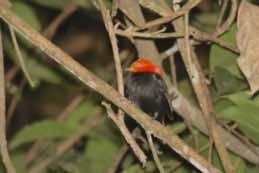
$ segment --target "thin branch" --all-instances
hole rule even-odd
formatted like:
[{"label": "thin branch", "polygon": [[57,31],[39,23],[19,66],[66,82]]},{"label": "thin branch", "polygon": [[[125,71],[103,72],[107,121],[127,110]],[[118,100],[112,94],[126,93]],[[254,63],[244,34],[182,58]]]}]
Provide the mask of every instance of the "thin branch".
[{"label": "thin branch", "polygon": [[225,0],[221,1],[222,6],[221,4],[222,7],[221,7],[218,19],[216,28],[219,28],[221,25],[223,21],[227,8],[227,7],[229,0]]},{"label": "thin branch", "polygon": [[[141,30],[151,28],[156,26],[160,26],[161,25],[172,21],[176,19],[181,16],[185,15],[188,12],[193,8],[197,6],[197,4],[199,4],[201,0],[193,0],[195,1],[191,1],[185,6],[180,10],[171,14],[167,16],[162,17],[151,21],[147,22],[138,29]],[[141,1],[139,2],[145,7],[146,4],[145,4]]]},{"label": "thin branch", "polygon": [[55,34],[58,28],[62,23],[65,20],[75,12],[78,8],[77,4],[74,2],[70,2],[72,3],[67,4],[64,8],[62,12],[56,17],[55,18],[42,33],[44,36],[48,38],[52,38]]},{"label": "thin branch", "polygon": [[2,40],[2,32],[0,27],[0,150],[2,158],[3,163],[8,173],[16,173],[15,167],[14,167],[9,154],[8,152],[6,136],[6,116],[5,103],[6,105],[5,98],[5,90],[4,71],[4,60]]},{"label": "thin branch", "polygon": [[145,132],[148,140],[149,146],[151,150],[152,155],[156,165],[157,165],[157,167],[160,173],[165,173],[165,171],[161,162],[159,158],[154,144],[152,138],[152,134],[150,132],[146,131]]},{"label": "thin branch", "polygon": [[111,166],[108,170],[107,173],[115,173],[118,168],[120,164],[120,163],[127,152],[129,148],[129,147],[126,142],[121,148],[113,162]]},{"label": "thin branch", "polygon": [[[201,67],[194,51],[192,49],[192,51],[188,57],[188,45],[186,45],[186,41],[183,39],[178,39],[177,41],[183,61],[187,70],[190,79],[196,95],[199,102],[199,104],[203,113],[205,122],[206,122],[208,129],[209,129],[210,137],[212,137],[224,168],[227,173],[234,173],[235,171],[230,159],[228,152],[225,147],[223,143],[220,135],[219,130],[216,125],[216,120],[215,115],[213,112],[213,106],[211,98],[208,87],[207,86],[205,81],[205,77],[202,71]],[[178,18],[180,19],[174,21],[173,24],[175,28],[178,32],[182,30],[185,26],[186,27],[182,18]],[[169,14],[173,12],[168,11],[168,15]],[[192,61],[190,62],[189,57]]]},{"label": "thin branch", "polygon": [[[132,27],[132,25],[133,23],[140,27],[145,25],[146,21],[144,15],[143,15],[141,7],[138,1],[136,0],[119,0],[119,7],[122,12],[130,19],[130,22],[126,22],[128,26]],[[159,54],[156,46],[153,40],[149,40],[144,38],[135,38],[134,41],[134,45],[136,48],[138,53],[138,57],[144,57],[148,58],[153,62],[158,65],[161,66],[161,60],[157,57],[159,57]]]},{"label": "thin branch", "polygon": [[238,4],[237,0],[231,0],[231,5],[230,14],[227,20],[221,25],[217,29],[215,32],[215,33],[212,34],[215,36],[219,36],[228,30],[234,21],[236,17],[237,9],[237,2]]},{"label": "thin branch", "polygon": [[239,50],[237,47],[238,46],[234,46],[224,40],[213,35],[205,32],[203,32],[192,26],[188,26],[190,27],[190,33],[194,38],[195,39],[202,41],[209,41],[217,44],[222,47],[227,49],[237,54],[239,54],[240,51]]},{"label": "thin branch", "polygon": [[158,39],[166,39],[173,38],[182,37],[185,35],[181,33],[171,32],[173,33],[167,33],[153,32],[155,33],[149,32],[139,32],[128,30],[122,30],[118,29],[114,32],[117,32],[115,33],[121,36],[128,37],[128,38],[131,37],[141,38]]},{"label": "thin branch", "polygon": [[[114,31],[114,28],[111,17],[108,10],[105,7],[102,1],[103,0],[97,0],[103,19],[104,23],[109,35],[112,46],[114,62],[115,62],[116,75],[117,79],[118,90],[121,95],[124,96],[124,90],[123,73],[119,55],[119,49],[117,43],[116,35]],[[107,103],[106,105],[104,104],[107,110],[108,114],[118,127],[128,143],[133,150],[136,155],[143,165],[145,165],[146,161],[146,156],[136,142],[133,137],[128,130],[124,120],[124,114],[120,109],[118,112],[118,116],[113,115],[109,109]]]},{"label": "thin branch", "polygon": [[9,26],[9,28],[11,35],[12,41],[14,45],[15,51],[17,55],[17,58],[20,64],[22,70],[31,87],[34,87],[35,85],[35,83],[32,78],[30,74],[26,65],[25,60],[23,57],[21,52],[19,46],[15,33],[12,27],[13,26]]},{"label": "thin branch", "polygon": [[[20,95],[16,96],[18,95],[14,95],[8,108],[7,113],[7,117],[6,124],[7,128],[8,128],[11,121],[17,105],[20,99]],[[24,77],[20,83],[17,87],[20,93],[22,93],[26,85],[26,83],[27,83],[25,78]]]},{"label": "thin branch", "polygon": [[145,154],[136,142],[132,135],[129,132],[126,126],[124,121],[122,121],[116,117],[116,116],[111,107],[111,105],[105,102],[102,102],[102,104],[106,109],[106,111],[109,117],[110,117],[120,130],[128,144],[130,145],[133,151],[138,158],[144,166],[146,164],[147,156]]}]

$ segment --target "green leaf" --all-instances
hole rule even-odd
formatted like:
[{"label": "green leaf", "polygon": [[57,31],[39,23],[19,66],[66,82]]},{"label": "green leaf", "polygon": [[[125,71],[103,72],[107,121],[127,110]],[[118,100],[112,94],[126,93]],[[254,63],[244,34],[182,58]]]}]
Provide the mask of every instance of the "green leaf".
[{"label": "green leaf", "polygon": [[178,82],[178,86],[181,93],[194,105],[198,107],[199,107],[198,104],[196,97],[191,84],[189,80],[180,80],[182,81]]},{"label": "green leaf", "polygon": [[248,93],[249,92],[240,92],[235,94],[229,95],[225,97],[235,104],[216,113],[219,117],[227,120],[234,121],[238,122],[239,126],[239,128],[245,135],[256,143],[259,144],[259,130],[258,126],[259,122],[259,118],[258,114],[259,110],[259,97],[251,98],[250,97]]},{"label": "green leaf", "polygon": [[17,169],[15,170],[19,170],[19,173],[25,173],[29,172],[27,171],[25,166],[24,163],[24,153],[20,152],[14,152],[16,153],[12,153],[11,158],[15,168]]},{"label": "green leaf", "polygon": [[71,128],[77,128],[81,121],[87,117],[92,116],[92,115],[94,112],[96,108],[97,107],[88,101],[84,101],[86,102],[81,103],[78,107],[71,112],[68,118],[65,123],[66,125],[67,126]]},{"label": "green leaf", "polygon": [[124,173],[146,173],[155,172],[156,168],[156,165],[155,167],[154,162],[149,161],[145,164],[147,165],[143,168],[141,165],[142,164],[137,163],[139,164],[134,164],[128,167],[121,172]]},{"label": "green leaf", "polygon": [[41,25],[36,13],[34,9],[27,3],[19,1],[14,1],[12,4],[12,10],[28,24],[34,28],[35,30],[40,31],[41,29]]},{"label": "green leaf", "polygon": [[17,147],[18,146],[22,144],[28,143],[36,140],[43,139],[49,139],[64,138],[68,137],[73,134],[73,132],[76,130],[66,127],[65,124],[64,124],[49,120],[43,120],[45,121],[38,122],[31,125],[25,127],[17,133],[11,141],[10,146],[11,144],[11,148]]},{"label": "green leaf", "polygon": [[133,165],[122,171],[124,172],[121,173],[145,173],[143,168],[140,166],[142,165],[136,164]]},{"label": "green leaf", "polygon": [[251,165],[247,165],[245,171],[245,173],[258,173],[259,171],[259,170],[258,166]]},{"label": "green leaf", "polygon": [[[36,12],[34,8],[29,4],[24,2],[18,1],[14,1],[12,4],[12,10],[20,17],[29,25],[37,31],[41,31],[41,24]],[[32,48],[33,47],[31,43],[21,35],[20,34],[16,32],[17,38],[19,38],[21,42],[24,45],[28,48]]]},{"label": "green leaf", "polygon": [[94,137],[90,139],[86,146],[85,155],[85,157],[80,168],[80,172],[84,172],[101,173],[105,173],[110,166],[111,166],[116,155],[119,150],[119,148],[114,141],[104,137]]},{"label": "green leaf", "polygon": [[[72,1],[70,0],[33,0],[33,2],[43,6],[50,7],[48,8],[62,9]],[[86,8],[93,7],[92,2],[91,0],[74,0],[75,3],[81,7]]]},{"label": "green leaf", "polygon": [[[230,51],[217,45],[218,44],[213,44],[211,48],[210,55],[209,63],[210,67],[210,72],[212,75],[215,71],[215,68],[216,66],[221,67],[227,70],[237,77],[242,79],[243,77],[236,62],[236,60],[238,57],[238,55],[233,53]],[[236,36],[235,35],[237,31],[237,27],[235,23],[230,29],[229,31],[223,34],[220,38],[224,40],[233,46],[236,45],[236,39],[235,41]]]},{"label": "green leaf", "polygon": [[227,70],[221,67],[217,66],[215,66],[215,70],[213,76],[214,81],[216,86],[217,91],[220,95],[225,94],[227,94],[234,93],[243,89],[247,88],[247,84],[243,81],[233,75]]},{"label": "green leaf", "polygon": [[[39,85],[40,80],[45,80],[43,81],[49,82],[55,84],[60,84],[63,80],[57,73],[49,68],[50,67],[45,66],[39,62],[39,61],[34,58],[31,58],[24,49],[21,48],[23,47],[20,47],[22,55],[25,60],[25,63],[27,63],[27,67],[29,72],[32,76],[34,82],[35,81],[37,86],[38,83]],[[18,61],[16,57],[16,52],[15,54],[14,48],[10,40],[7,36],[4,36],[4,45],[3,43],[5,53],[13,60],[15,64],[19,65]]]}]

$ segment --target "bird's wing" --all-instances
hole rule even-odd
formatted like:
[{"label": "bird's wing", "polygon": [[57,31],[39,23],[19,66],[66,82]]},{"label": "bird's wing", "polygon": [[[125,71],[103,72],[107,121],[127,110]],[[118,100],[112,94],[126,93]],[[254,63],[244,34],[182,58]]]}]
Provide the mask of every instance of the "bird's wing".
[{"label": "bird's wing", "polygon": [[163,79],[159,76],[158,79],[158,86],[160,94],[163,96],[162,101],[164,105],[165,103],[167,107],[168,105],[168,110],[169,108],[167,115],[168,117],[169,115],[169,119],[173,118],[171,116],[172,111],[173,113],[173,109],[171,105],[171,99],[168,92],[168,88],[167,88],[166,84]]}]

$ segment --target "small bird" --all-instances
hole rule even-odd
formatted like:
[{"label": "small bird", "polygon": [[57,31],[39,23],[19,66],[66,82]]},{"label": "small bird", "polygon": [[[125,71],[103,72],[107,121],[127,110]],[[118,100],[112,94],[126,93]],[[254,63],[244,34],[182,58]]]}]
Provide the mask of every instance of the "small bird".
[{"label": "small bird", "polygon": [[132,63],[129,70],[130,72],[129,77],[126,83],[125,90],[125,97],[138,106],[142,110],[149,115],[154,119],[164,124],[165,117],[170,117],[172,113],[171,107],[169,103],[169,96],[166,84],[162,78],[162,70],[156,65],[149,60],[141,58]]}]

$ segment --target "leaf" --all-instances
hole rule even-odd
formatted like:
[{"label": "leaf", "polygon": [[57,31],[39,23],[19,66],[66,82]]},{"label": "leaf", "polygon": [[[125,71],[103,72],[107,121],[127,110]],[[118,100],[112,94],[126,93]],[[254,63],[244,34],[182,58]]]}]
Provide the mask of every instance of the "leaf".
[{"label": "leaf", "polygon": [[258,126],[259,122],[259,118],[258,114],[259,110],[259,99],[258,97],[253,99],[250,98],[247,92],[241,92],[234,94],[224,97],[226,98],[233,102],[235,105],[230,106],[216,113],[221,118],[232,121],[236,121],[239,125],[239,129],[249,138],[256,143],[259,144],[259,131]]},{"label": "leaf", "polygon": [[71,129],[66,127],[64,124],[49,120],[43,120],[45,121],[38,122],[31,125],[25,127],[16,134],[11,141],[10,146],[11,144],[11,148],[14,148],[20,145],[31,142],[36,140],[43,139],[50,139],[61,138],[65,138],[71,135],[72,135],[75,130],[76,129]]},{"label": "leaf", "polygon": [[245,168],[245,173],[258,173],[259,171],[259,170],[258,166],[251,165],[247,165],[246,170]]},{"label": "leaf", "polygon": [[[35,59],[30,57],[25,50],[20,47],[21,51],[22,54],[24,59],[27,64],[27,67],[29,72],[32,76],[33,79],[36,83],[36,85],[39,84],[40,80],[45,80],[43,81],[49,82],[55,84],[60,84],[63,80],[56,72],[52,70],[48,67],[46,67],[38,61]],[[14,61],[14,63],[18,65],[18,60],[17,60],[13,45],[12,44],[10,40],[10,39],[5,36],[4,37],[4,45],[3,43],[5,53]]]},{"label": "leaf", "polygon": [[239,79],[233,75],[227,70],[221,67],[216,66],[215,69],[215,73],[214,71],[213,77],[216,87],[217,90],[220,95],[224,94],[228,94],[236,92],[246,88],[247,86],[245,82]]},{"label": "leaf", "polygon": [[114,158],[119,150],[119,146],[116,145],[116,143],[108,138],[102,137],[92,137],[93,138],[90,138],[88,144],[87,142],[85,153],[85,157],[80,168],[80,172],[84,172],[101,173],[105,173],[110,166],[111,166],[114,159]]},{"label": "leaf", "polygon": [[14,154],[13,152],[11,156],[12,160],[12,161],[17,171],[18,169],[19,171],[19,173],[27,173],[26,166],[25,168],[24,161],[24,153],[20,152],[15,152]]},{"label": "leaf", "polygon": [[[212,75],[215,71],[215,66],[223,68],[227,70],[232,74],[241,79],[243,78],[243,77],[236,62],[236,60],[238,56],[230,51],[225,49],[221,47],[216,44],[213,44],[211,48],[210,55],[209,64],[210,68],[210,72]],[[235,36],[237,29],[236,25],[234,23],[230,29],[229,31],[223,34],[220,38],[224,40],[233,45],[236,45]]]},{"label": "leaf", "polygon": [[[41,24],[36,12],[34,8],[32,8],[32,6],[27,3],[19,1],[14,1],[11,7],[14,12],[20,17],[29,25],[37,31],[41,31]],[[26,39],[18,33],[16,31],[17,36],[26,47],[31,48],[34,46]]]},{"label": "leaf", "polygon": [[182,81],[178,82],[179,89],[182,94],[194,105],[198,107],[198,103],[194,92],[191,84],[189,80],[180,80]]},{"label": "leaf", "polygon": [[136,164],[134,165],[133,165],[122,171],[124,172],[121,173],[137,173],[135,172],[140,173],[145,173],[141,166],[142,165]]},{"label": "leaf", "polygon": [[14,1],[12,4],[12,10],[28,24],[34,28],[35,30],[40,31],[41,29],[41,25],[36,13],[34,9],[27,3],[19,1]]},{"label": "leaf", "polygon": [[259,24],[258,20],[259,16],[259,7],[244,1],[242,1],[242,2],[239,9],[237,21],[238,22],[237,43],[240,50],[240,56],[238,59],[238,63],[242,71],[246,77],[248,81],[250,86],[251,92],[253,95],[259,88],[259,40],[258,36]]},{"label": "leaf", "polygon": [[[62,9],[72,1],[70,0],[33,0],[33,2],[43,6],[50,7],[48,8]],[[93,7],[92,2],[91,0],[74,0],[75,3],[81,7],[86,8]]]},{"label": "leaf", "polygon": [[67,127],[73,128],[77,128],[81,121],[87,117],[90,116],[92,116],[92,112],[93,114],[95,109],[96,109],[95,105],[94,105],[88,101],[86,101],[82,103],[72,112],[71,112],[68,118],[65,123]]}]

